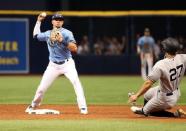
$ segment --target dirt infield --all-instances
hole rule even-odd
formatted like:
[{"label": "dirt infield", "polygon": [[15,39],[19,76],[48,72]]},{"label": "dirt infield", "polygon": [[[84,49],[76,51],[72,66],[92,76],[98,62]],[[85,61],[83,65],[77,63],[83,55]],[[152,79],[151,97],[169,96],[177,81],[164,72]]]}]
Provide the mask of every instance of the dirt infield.
[{"label": "dirt infield", "polygon": [[[58,110],[62,113],[59,115],[30,115],[24,112],[27,105],[20,105],[22,104],[16,105],[15,104],[9,105],[5,105],[1,104],[0,107],[0,120],[25,120],[44,119],[130,119],[149,120],[149,119],[156,120],[166,121],[168,122],[173,121],[182,122],[186,122],[186,118],[169,118],[163,117],[165,118],[151,117],[147,117],[139,115],[134,114],[130,111],[130,107],[129,106],[119,105],[113,105],[115,106],[107,105],[102,106],[100,105],[90,105],[89,108],[89,114],[87,115],[81,115],[76,105],[43,105],[39,108],[44,109],[53,109]],[[186,110],[186,106],[178,106],[180,107],[176,107],[170,111],[174,111],[179,108]]]}]

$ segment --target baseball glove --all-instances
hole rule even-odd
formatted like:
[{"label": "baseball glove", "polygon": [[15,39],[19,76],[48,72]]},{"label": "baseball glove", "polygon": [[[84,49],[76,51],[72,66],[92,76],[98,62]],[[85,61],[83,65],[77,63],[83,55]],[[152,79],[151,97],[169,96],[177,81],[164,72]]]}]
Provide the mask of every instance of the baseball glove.
[{"label": "baseball glove", "polygon": [[56,28],[55,28],[51,31],[50,38],[50,39],[52,43],[56,42],[61,43],[63,41],[63,37],[60,31]]}]

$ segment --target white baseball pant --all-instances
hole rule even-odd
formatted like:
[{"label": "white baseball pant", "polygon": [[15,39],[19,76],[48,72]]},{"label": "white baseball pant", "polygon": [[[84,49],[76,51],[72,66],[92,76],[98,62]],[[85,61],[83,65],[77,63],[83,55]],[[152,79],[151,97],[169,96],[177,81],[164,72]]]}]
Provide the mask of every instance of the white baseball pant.
[{"label": "white baseball pant", "polygon": [[73,85],[77,97],[77,101],[79,109],[83,108],[87,108],[86,102],[84,94],[83,88],[78,77],[77,70],[76,70],[74,61],[71,57],[70,59],[66,60],[64,64],[60,65],[56,64],[51,61],[50,61],[46,70],[45,71],[39,86],[37,90],[34,98],[31,105],[33,106],[31,107],[35,107],[39,106],[42,100],[44,95],[47,90],[51,85],[53,82],[59,75],[64,74],[70,81]]},{"label": "white baseball pant", "polygon": [[144,80],[146,80],[147,76],[146,67],[147,64],[148,68],[148,74],[151,72],[153,64],[153,55],[150,53],[142,53],[140,54],[141,64],[141,75]]}]

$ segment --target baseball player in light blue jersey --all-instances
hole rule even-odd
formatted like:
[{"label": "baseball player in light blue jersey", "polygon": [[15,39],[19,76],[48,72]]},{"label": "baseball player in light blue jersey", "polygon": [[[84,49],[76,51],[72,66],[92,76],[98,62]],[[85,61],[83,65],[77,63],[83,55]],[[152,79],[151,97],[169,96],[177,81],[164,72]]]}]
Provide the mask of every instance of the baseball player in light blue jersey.
[{"label": "baseball player in light blue jersey", "polygon": [[[175,112],[174,113],[166,111],[168,110],[166,109],[170,109],[175,106],[181,94],[180,91],[179,85],[184,75],[186,68],[186,54],[177,54],[178,49],[179,51],[180,46],[177,40],[173,38],[167,38],[161,42],[162,48],[165,53],[165,57],[164,59],[157,62],[153,67],[152,72],[148,75],[147,79],[138,91],[137,93],[130,96],[129,101],[130,103],[135,102],[138,98],[144,94],[144,105],[142,108],[134,106],[131,107],[131,109],[134,113],[148,116],[149,115],[153,116],[168,117],[177,117],[186,116],[186,112],[181,109],[179,109]],[[159,85],[155,87],[151,88],[152,85],[159,80]]]},{"label": "baseball player in light blue jersey", "polygon": [[49,63],[44,73],[41,81],[39,85],[34,98],[31,104],[25,111],[25,112],[29,112],[30,110],[34,110],[35,108],[39,106],[45,93],[52,83],[59,75],[64,74],[70,81],[73,85],[77,98],[78,107],[79,107],[81,115],[82,114],[88,114],[87,106],[84,94],[83,88],[78,77],[74,61],[72,58],[72,56],[71,52],[76,52],[77,50],[76,42],[72,33],[72,32],[62,27],[64,22],[64,17],[60,14],[57,13],[52,16],[52,21],[53,29],[45,32],[41,32],[40,30],[41,22],[46,18],[41,15],[41,14],[38,16],[36,24],[34,28],[33,34],[34,38],[40,41],[46,41],[48,47],[49,53]]},{"label": "baseball player in light blue jersey", "polygon": [[146,64],[148,67],[148,73],[150,73],[152,69],[153,63],[153,53],[155,42],[154,38],[151,35],[150,37],[150,32],[149,28],[145,28],[144,32],[144,36],[143,36],[138,39],[137,46],[137,51],[139,55],[140,53],[141,67],[141,75],[144,80],[146,80],[147,75],[146,68]]}]

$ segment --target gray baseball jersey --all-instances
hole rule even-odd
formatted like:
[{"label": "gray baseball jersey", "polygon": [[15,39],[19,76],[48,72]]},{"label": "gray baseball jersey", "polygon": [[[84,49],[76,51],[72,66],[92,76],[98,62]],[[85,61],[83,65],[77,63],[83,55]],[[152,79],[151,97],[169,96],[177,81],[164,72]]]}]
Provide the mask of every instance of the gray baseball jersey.
[{"label": "gray baseball jersey", "polygon": [[179,85],[184,75],[186,67],[186,54],[177,54],[174,58],[168,59],[170,58],[166,58],[157,62],[154,66],[151,73],[149,74],[148,79],[149,79],[155,82],[159,80],[159,86],[155,87],[150,89],[145,93],[144,98],[149,101],[143,108],[144,113],[147,114],[154,111],[168,109],[174,106],[177,102],[179,98],[180,94]]},{"label": "gray baseball jersey", "polygon": [[186,55],[184,54],[177,54],[174,58],[170,59],[166,58],[157,62],[154,66],[151,73],[149,74],[148,79],[149,79],[155,82],[156,81],[160,79],[160,90],[165,93],[173,92],[173,91],[177,89],[183,76],[184,76],[186,65]]}]

